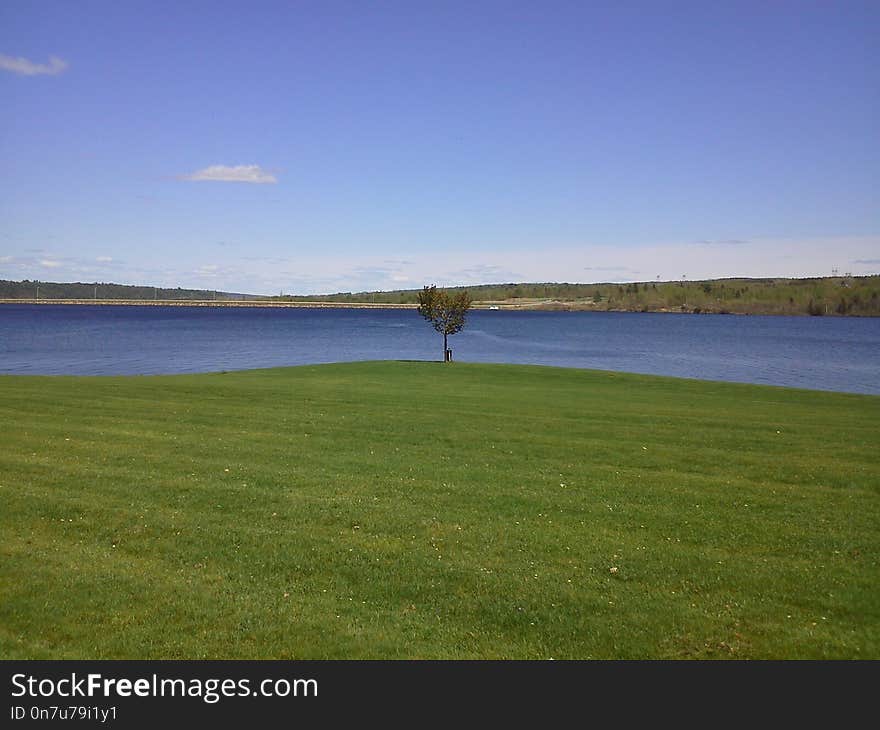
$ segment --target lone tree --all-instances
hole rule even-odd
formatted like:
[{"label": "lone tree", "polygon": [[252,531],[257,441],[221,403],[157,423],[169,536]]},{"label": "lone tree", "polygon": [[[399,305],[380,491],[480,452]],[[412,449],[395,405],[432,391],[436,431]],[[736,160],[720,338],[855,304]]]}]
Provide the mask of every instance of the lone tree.
[{"label": "lone tree", "polygon": [[454,294],[438,289],[433,284],[430,288],[426,285],[418,295],[419,301],[418,313],[432,324],[435,330],[443,335],[443,358],[445,362],[450,360],[447,344],[448,336],[460,332],[464,326],[466,314],[472,303],[469,293],[465,290]]}]

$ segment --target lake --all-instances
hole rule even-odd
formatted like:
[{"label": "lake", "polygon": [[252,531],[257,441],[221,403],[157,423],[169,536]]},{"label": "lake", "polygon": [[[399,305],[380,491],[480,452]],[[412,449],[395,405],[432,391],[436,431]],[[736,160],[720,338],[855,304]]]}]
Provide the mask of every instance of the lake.
[{"label": "lake", "polygon": [[[0,305],[0,374],[112,375],[189,373],[376,359],[442,360],[442,338],[413,310],[330,309],[80,305]],[[880,395],[880,319],[850,318],[474,310],[463,332],[449,339],[456,361],[518,363],[587,368]]]}]

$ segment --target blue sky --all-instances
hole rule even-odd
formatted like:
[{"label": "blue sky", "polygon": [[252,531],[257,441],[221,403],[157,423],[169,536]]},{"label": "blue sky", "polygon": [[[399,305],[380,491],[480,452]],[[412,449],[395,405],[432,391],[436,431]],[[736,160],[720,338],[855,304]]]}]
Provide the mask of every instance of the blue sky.
[{"label": "blue sky", "polygon": [[0,278],[135,283],[266,293],[305,293],[515,281],[619,281],[732,276],[860,274],[880,271],[880,2],[591,3],[587,2],[61,2],[4,0],[0,9]]}]

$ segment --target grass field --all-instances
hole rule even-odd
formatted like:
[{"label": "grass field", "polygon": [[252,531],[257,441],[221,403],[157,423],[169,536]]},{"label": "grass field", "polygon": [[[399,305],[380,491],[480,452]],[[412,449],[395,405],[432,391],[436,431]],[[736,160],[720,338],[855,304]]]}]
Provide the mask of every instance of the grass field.
[{"label": "grass field", "polygon": [[190,376],[90,378],[0,376],[0,657],[18,658],[880,658],[880,398],[553,368],[388,361]]}]

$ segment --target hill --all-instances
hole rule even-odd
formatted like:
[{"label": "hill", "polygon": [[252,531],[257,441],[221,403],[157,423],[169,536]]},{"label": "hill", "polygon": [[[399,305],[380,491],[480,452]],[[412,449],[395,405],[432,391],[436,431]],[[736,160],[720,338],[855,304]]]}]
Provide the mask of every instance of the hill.
[{"label": "hill", "polygon": [[[476,302],[501,308],[520,308],[607,311],[672,311],[702,313],[801,315],[880,316],[880,275],[860,277],[724,279],[698,281],[576,284],[566,283],[511,283],[449,288],[453,291],[467,288]],[[339,302],[412,303],[417,302],[418,290],[397,290],[384,292],[336,293],[323,296],[281,297],[283,301],[320,300]]]},{"label": "hill", "polygon": [[24,280],[20,281],[0,280],[0,299],[117,300],[164,300],[168,301],[223,300],[238,301],[262,298],[255,295],[206,290],[125,285],[101,282],[81,283],[62,283]]},{"label": "hill", "polygon": [[[880,275],[813,278],[737,278],[695,281],[574,284],[570,283],[514,283],[451,287],[452,291],[468,289],[477,306],[513,309],[611,311],[836,316],[880,316]],[[103,283],[58,283],[26,281],[0,281],[0,300],[76,300],[76,304],[90,301],[243,302],[267,305],[293,305],[311,303],[346,305],[415,305],[418,299],[418,289],[383,291],[343,292],[321,295],[303,295],[265,296],[207,290],[161,288]]]}]

